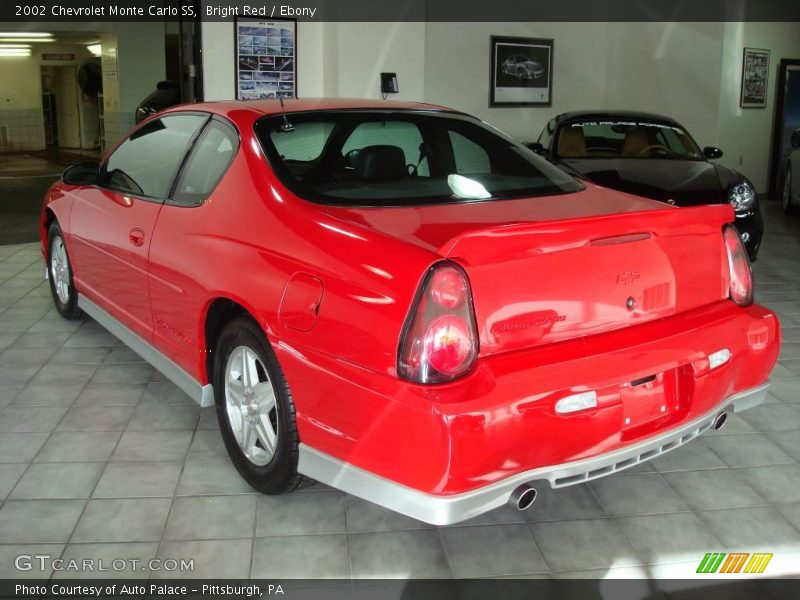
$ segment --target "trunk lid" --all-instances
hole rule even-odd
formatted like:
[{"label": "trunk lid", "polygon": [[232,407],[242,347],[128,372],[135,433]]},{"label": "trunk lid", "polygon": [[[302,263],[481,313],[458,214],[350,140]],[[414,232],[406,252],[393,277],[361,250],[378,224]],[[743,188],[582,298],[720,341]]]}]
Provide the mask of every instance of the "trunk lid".
[{"label": "trunk lid", "polygon": [[732,209],[726,205],[676,208],[596,187],[582,193],[565,196],[472,204],[380,209],[331,209],[339,216],[436,251],[440,256],[456,260],[466,269],[471,283],[482,356],[605,332],[669,316],[718,301],[727,297],[728,276],[721,233],[722,224],[733,221]]}]

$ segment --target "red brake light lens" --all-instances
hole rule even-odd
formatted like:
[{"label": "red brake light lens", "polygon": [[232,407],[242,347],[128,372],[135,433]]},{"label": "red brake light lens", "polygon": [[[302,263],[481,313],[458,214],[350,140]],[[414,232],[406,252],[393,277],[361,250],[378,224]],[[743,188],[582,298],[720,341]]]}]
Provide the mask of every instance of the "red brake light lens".
[{"label": "red brake light lens", "polygon": [[453,263],[445,262],[434,266],[424,280],[414,306],[409,316],[400,345],[398,361],[398,374],[407,380],[427,384],[447,382],[466,374],[474,364],[478,353],[478,341],[473,312],[470,288],[466,275],[461,268]]},{"label": "red brake light lens", "polygon": [[723,230],[723,234],[729,267],[730,277],[729,297],[738,305],[745,306],[752,304],[753,300],[753,275],[749,260],[737,230],[731,225],[726,225]]}]

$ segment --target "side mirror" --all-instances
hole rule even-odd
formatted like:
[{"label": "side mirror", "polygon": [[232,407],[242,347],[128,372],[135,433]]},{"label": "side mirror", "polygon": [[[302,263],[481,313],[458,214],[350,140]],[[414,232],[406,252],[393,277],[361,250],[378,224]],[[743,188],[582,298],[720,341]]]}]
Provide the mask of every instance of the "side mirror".
[{"label": "side mirror", "polygon": [[723,157],[723,152],[720,148],[708,146],[703,149],[703,153],[706,158],[711,159],[717,159]]},{"label": "side mirror", "polygon": [[796,129],[792,134],[790,138],[790,143],[792,148],[795,149],[800,148],[800,129]]},{"label": "side mirror", "polygon": [[546,156],[547,152],[541,143],[537,142],[527,142],[523,144],[535,153],[541,156]]},{"label": "side mirror", "polygon": [[95,161],[87,161],[72,166],[65,170],[62,176],[62,181],[67,184],[79,186],[82,185],[93,185],[97,184],[99,178],[100,164]]}]

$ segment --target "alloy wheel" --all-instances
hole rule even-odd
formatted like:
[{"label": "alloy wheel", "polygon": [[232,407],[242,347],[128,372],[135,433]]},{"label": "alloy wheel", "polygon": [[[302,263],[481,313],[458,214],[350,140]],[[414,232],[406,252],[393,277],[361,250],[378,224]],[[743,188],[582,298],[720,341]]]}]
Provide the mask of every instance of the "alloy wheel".
[{"label": "alloy wheel", "polygon": [[61,236],[54,236],[51,247],[50,272],[58,299],[63,304],[67,304],[70,299],[70,270],[65,247]]},{"label": "alloy wheel", "polygon": [[232,432],[243,453],[250,462],[257,466],[266,466],[277,451],[279,433],[276,397],[275,390],[263,363],[254,350],[246,346],[237,346],[230,354],[227,361],[225,373],[225,397],[227,413]]}]

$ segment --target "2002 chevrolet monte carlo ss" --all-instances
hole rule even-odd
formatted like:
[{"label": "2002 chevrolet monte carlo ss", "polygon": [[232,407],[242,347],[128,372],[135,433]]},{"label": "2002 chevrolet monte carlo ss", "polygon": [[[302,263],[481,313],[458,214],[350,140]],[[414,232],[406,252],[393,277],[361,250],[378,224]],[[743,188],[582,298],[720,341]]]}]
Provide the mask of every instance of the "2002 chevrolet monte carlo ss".
[{"label": "2002 chevrolet monte carlo ss", "polygon": [[237,469],[254,488],[270,494],[292,491],[304,475],[431,524],[457,523],[510,502],[522,509],[533,503],[536,484],[558,488],[614,473],[669,451],[724,423],[727,414],[761,403],[779,351],[779,324],[773,312],[752,303],[753,277],[728,205],[680,208],[579,182],[476,118],[440,107],[411,103],[329,100],[275,100],[184,105],[155,115],[134,129],[101,163],[75,165],[48,191],[41,220],[42,245],[55,304],[66,319],[88,313],[206,407],[215,403],[224,442]]}]

